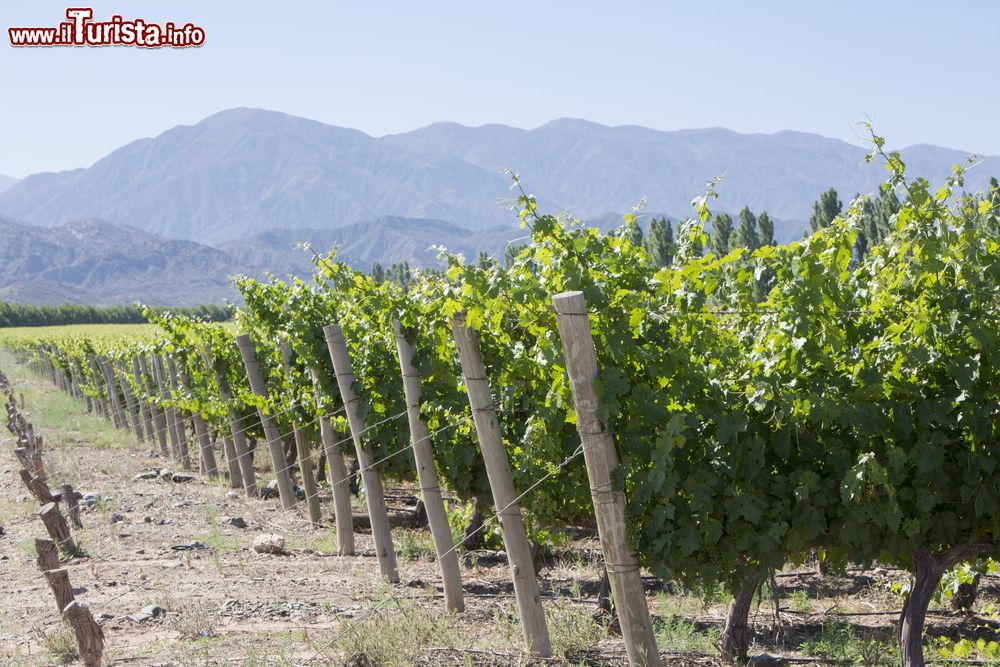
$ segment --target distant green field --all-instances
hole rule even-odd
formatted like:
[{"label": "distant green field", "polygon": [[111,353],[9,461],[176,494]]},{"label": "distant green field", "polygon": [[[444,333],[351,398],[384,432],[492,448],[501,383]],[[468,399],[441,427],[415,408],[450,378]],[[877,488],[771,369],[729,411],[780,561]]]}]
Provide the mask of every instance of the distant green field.
[{"label": "distant green field", "polygon": [[139,337],[152,334],[156,331],[156,327],[149,324],[82,324],[59,326],[0,328],[0,345],[28,340],[35,340],[45,338],[56,338],[70,336],[84,336],[92,338],[103,338],[110,339],[126,337]]}]

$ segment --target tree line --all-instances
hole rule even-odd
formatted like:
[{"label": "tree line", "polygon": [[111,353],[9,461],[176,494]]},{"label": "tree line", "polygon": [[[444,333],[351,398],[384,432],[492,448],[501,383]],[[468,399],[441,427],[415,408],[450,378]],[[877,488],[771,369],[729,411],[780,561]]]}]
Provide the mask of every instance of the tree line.
[{"label": "tree line", "polygon": [[[81,324],[139,324],[148,322],[141,305],[110,306],[104,307],[65,303],[57,306],[47,305],[31,305],[0,302],[0,328],[70,325]],[[194,307],[178,308],[169,308],[170,312],[212,322],[227,321],[231,316],[230,306],[208,304]],[[163,312],[169,309],[161,307],[153,310],[157,312]]]}]

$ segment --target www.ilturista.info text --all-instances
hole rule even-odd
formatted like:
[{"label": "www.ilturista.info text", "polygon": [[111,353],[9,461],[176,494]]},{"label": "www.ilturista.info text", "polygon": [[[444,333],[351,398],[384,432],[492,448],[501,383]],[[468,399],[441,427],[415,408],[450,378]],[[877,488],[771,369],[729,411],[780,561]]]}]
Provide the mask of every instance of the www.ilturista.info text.
[{"label": "www.ilturista.info text", "polygon": [[66,10],[66,20],[53,27],[12,27],[8,29],[11,46],[18,47],[90,46],[132,46],[150,48],[171,47],[175,48],[198,47],[204,44],[206,35],[203,28],[191,23],[179,26],[173,22],[160,24],[139,18],[128,20],[119,15],[113,15],[109,21],[93,21],[93,8],[70,8]]}]

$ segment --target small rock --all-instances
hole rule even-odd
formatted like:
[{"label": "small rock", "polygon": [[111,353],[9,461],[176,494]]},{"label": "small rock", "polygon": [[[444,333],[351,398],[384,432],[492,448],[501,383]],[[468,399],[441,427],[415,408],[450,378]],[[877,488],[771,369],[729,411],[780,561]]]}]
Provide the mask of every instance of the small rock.
[{"label": "small rock", "polygon": [[294,492],[298,500],[305,500],[306,494],[304,487],[296,485],[294,488]]},{"label": "small rock", "polygon": [[265,499],[275,498],[279,496],[277,480],[273,480],[268,484],[260,489],[260,496]]},{"label": "small rock", "polygon": [[105,621],[114,619],[116,617],[113,615],[105,612],[97,615],[96,620],[99,621]]},{"label": "small rock", "polygon": [[142,472],[134,476],[135,481],[142,480],[155,479],[160,476],[160,471],[155,469],[143,472]]},{"label": "small rock", "polygon": [[156,605],[148,605],[142,609],[139,613],[129,616],[130,619],[137,622],[142,622],[162,616],[166,613],[165,609]]},{"label": "small rock", "polygon": [[101,500],[101,496],[96,493],[87,493],[82,496],[81,500],[81,504],[87,507],[91,508],[96,506]]},{"label": "small rock", "polygon": [[196,541],[184,544],[174,545],[170,549],[177,551],[206,549],[207,547],[203,543]]},{"label": "small rock", "polygon": [[240,497],[238,493],[234,491],[229,491],[225,496],[229,499],[239,499],[239,496]]},{"label": "small rock", "polygon": [[247,528],[247,524],[245,520],[241,517],[232,517],[228,519],[223,523],[230,525],[234,527],[243,529]]},{"label": "small rock", "polygon": [[153,520],[151,516],[146,516],[143,518],[143,522],[146,523],[152,523]]},{"label": "small rock", "polygon": [[196,479],[195,475],[186,473],[174,473],[171,478],[173,482],[178,483],[184,483],[192,481]]},{"label": "small rock", "polygon": [[280,555],[286,553],[284,547],[285,541],[283,536],[276,534],[263,534],[254,539],[251,549],[257,553],[264,553]]},{"label": "small rock", "polygon": [[120,514],[113,514],[110,519],[110,522],[113,524],[120,523],[124,521],[124,516]]}]

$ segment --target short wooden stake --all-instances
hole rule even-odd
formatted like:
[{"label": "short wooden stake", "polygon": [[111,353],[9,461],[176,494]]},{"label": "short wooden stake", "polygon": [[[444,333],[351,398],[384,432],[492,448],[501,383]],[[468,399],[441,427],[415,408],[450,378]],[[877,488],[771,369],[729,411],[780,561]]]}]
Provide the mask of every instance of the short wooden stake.
[{"label": "short wooden stake", "polygon": [[630,665],[660,665],[659,657],[637,560],[629,545],[625,520],[625,497],[623,492],[615,488],[612,481],[612,473],[619,465],[614,439],[597,417],[598,401],[593,385],[600,375],[583,292],[566,292],[553,296],[554,304],[576,411],[577,427],[581,438],[603,553]]},{"label": "short wooden stake", "polygon": [[61,613],[64,608],[75,599],[69,579],[68,572],[64,567],[43,572],[43,575],[47,581],[52,591],[56,601],[57,607],[57,612]]},{"label": "short wooden stake", "polygon": [[382,576],[393,584],[399,581],[399,576],[380,472],[373,467],[374,461],[361,438],[365,427],[358,413],[360,401],[353,389],[354,375],[345,340],[338,323],[324,327],[324,333],[352,436],[361,473],[377,556]]},{"label": "short wooden stake", "polygon": [[[287,509],[293,507],[297,503],[287,464],[279,431],[273,418],[264,408],[258,408],[258,412],[266,438],[272,462],[273,471],[276,477],[279,495],[283,508]],[[255,347],[249,336],[244,334],[237,337],[236,341],[242,357],[252,391],[257,395],[268,399],[267,389],[257,361]]]},{"label": "short wooden stake", "polygon": [[77,641],[80,655],[86,667],[100,667],[104,646],[104,638],[103,631],[93,618],[89,608],[86,604],[78,601],[73,601],[63,610],[62,615],[65,620],[69,622],[74,631]]},{"label": "short wooden stake", "polygon": [[426,423],[420,415],[421,380],[413,363],[414,349],[406,338],[400,320],[394,320],[393,325],[403,384],[413,451],[421,491],[442,574],[446,608],[450,611],[460,612],[464,610],[464,602],[460,569],[457,554],[451,532],[437,474],[431,440]]},{"label": "short wooden stake", "polygon": [[78,554],[77,546],[74,540],[69,526],[55,502],[51,502],[44,505],[39,511],[39,515],[43,522],[49,534],[62,551],[68,555],[73,556]]},{"label": "short wooden stake", "polygon": [[[320,436],[327,462],[327,472],[333,498],[338,554],[343,556],[354,555],[355,551],[352,509],[348,479],[349,475],[338,440],[328,416],[324,415],[320,417]],[[322,398],[322,385],[319,372],[316,368],[310,368],[318,410],[322,413],[325,407]]]},{"label": "short wooden stake", "polygon": [[38,477],[32,476],[28,470],[22,468],[19,472],[19,475],[26,486],[33,496],[42,504],[53,502],[55,500],[45,480]]},{"label": "short wooden stake", "polygon": [[525,642],[532,654],[539,657],[551,656],[551,646],[534,567],[531,548],[526,535],[523,519],[511,475],[509,462],[501,435],[488,379],[475,332],[466,325],[464,313],[453,317],[451,324],[473,417],[495,505],[500,517],[501,531],[511,571]]},{"label": "short wooden stake", "polygon": [[61,501],[74,527],[79,528],[83,527],[80,515],[80,510],[75,491],[69,483],[61,485]]},{"label": "short wooden stake", "polygon": [[60,568],[60,563],[57,544],[53,540],[42,538],[35,538],[35,548],[37,555],[36,564],[40,571],[44,572],[55,569]]}]

